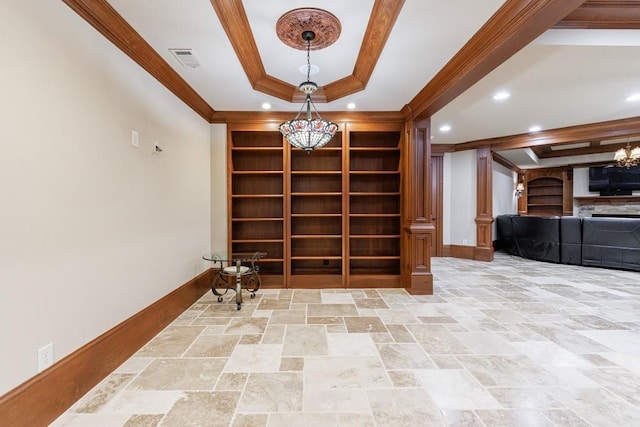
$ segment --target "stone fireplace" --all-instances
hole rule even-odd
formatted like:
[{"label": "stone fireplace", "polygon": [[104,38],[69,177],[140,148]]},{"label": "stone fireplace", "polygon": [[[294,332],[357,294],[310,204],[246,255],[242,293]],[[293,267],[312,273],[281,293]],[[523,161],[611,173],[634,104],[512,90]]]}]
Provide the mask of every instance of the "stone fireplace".
[{"label": "stone fireplace", "polygon": [[640,196],[604,196],[596,197],[576,197],[575,200],[578,206],[578,216],[582,218],[595,216],[608,217],[640,217]]}]

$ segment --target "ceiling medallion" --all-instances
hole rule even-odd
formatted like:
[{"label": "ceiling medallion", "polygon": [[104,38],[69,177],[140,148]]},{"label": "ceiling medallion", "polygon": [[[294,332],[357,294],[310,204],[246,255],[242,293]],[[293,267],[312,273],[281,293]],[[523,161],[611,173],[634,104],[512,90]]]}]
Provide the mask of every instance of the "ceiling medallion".
[{"label": "ceiling medallion", "polygon": [[309,48],[308,43],[301,35],[306,31],[312,31],[315,35],[312,46],[310,46],[310,50],[318,50],[330,46],[339,38],[341,31],[341,24],[337,17],[327,11],[316,8],[299,8],[290,11],[281,16],[276,23],[276,32],[281,41],[285,44],[293,48],[300,50],[306,50]]}]

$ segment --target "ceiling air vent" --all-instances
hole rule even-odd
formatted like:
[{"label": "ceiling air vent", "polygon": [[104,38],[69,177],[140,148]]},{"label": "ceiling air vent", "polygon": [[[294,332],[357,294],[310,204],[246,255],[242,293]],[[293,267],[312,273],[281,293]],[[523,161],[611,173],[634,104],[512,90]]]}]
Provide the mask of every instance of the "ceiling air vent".
[{"label": "ceiling air vent", "polygon": [[183,66],[191,68],[199,68],[202,64],[200,60],[192,49],[169,49],[169,50]]}]

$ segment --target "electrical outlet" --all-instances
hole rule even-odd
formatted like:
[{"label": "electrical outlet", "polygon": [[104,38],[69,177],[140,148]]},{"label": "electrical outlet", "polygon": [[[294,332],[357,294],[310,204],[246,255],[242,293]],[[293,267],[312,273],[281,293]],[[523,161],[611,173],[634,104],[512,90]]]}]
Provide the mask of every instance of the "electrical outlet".
[{"label": "electrical outlet", "polygon": [[53,343],[49,343],[38,350],[38,372],[39,372],[47,368],[53,364]]}]

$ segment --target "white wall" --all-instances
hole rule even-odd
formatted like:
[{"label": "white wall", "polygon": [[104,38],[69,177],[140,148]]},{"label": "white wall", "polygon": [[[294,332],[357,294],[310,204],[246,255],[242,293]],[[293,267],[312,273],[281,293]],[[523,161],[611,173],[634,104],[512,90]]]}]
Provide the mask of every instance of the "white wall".
[{"label": "white wall", "polygon": [[[36,374],[37,349],[52,341],[54,345],[54,360],[58,360],[157,300],[208,268],[200,256],[211,249],[210,126],[94,30],[61,1],[39,0],[6,0],[0,3],[0,48],[5,58],[0,69],[0,202],[0,343],[0,395]],[[141,148],[131,147],[131,129],[139,131]],[[158,140],[164,152],[152,155],[153,140]]]},{"label": "white wall", "polygon": [[[498,215],[507,214],[517,214],[517,199],[515,196],[515,189],[517,182],[517,174],[511,170],[498,163],[493,162],[492,189],[493,216],[495,219]],[[497,239],[497,230],[496,223],[494,220],[492,231],[493,240]]]},{"label": "white wall", "polygon": [[226,149],[227,137],[227,128],[226,124],[211,124],[211,201],[210,205],[211,211],[211,240],[212,252],[223,254],[227,253],[227,239],[228,235],[227,214],[227,169],[226,159],[227,153]]},{"label": "white wall", "polygon": [[444,245],[461,245],[476,246],[476,226],[475,222],[476,212],[476,179],[477,157],[476,150],[469,150],[460,152],[446,153],[444,157],[443,188],[443,213],[444,217],[443,240]]}]

